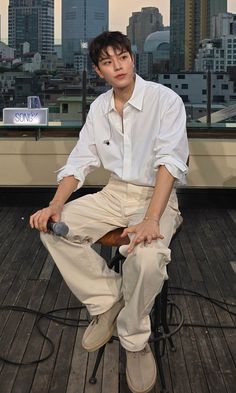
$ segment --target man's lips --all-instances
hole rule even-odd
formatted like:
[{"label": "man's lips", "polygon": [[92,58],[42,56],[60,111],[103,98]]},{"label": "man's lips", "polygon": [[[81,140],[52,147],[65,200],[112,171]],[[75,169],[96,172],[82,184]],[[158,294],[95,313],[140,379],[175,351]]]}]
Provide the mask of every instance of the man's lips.
[{"label": "man's lips", "polygon": [[119,74],[118,76],[117,74],[115,78],[117,79],[120,79],[126,76],[126,74]]}]

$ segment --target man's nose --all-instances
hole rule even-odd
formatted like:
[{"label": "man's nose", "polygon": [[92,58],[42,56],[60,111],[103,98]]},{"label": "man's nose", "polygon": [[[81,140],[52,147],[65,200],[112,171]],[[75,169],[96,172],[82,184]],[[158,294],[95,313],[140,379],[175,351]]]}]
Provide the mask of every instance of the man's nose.
[{"label": "man's nose", "polygon": [[121,67],[122,69],[121,64],[119,60],[114,60],[114,70],[117,71],[121,69]]}]

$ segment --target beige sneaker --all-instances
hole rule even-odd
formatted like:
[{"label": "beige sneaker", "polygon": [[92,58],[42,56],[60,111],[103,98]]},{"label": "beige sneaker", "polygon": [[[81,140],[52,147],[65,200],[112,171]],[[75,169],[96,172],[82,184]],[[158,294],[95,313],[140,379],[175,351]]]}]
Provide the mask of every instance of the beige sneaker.
[{"label": "beige sneaker", "polygon": [[82,343],[83,348],[90,352],[95,351],[107,343],[112,336],[115,329],[116,323],[116,319],[119,313],[124,306],[124,302],[123,298],[113,305],[111,309],[102,314],[95,316],[90,323],[85,332],[83,336]]},{"label": "beige sneaker", "polygon": [[129,388],[133,393],[146,393],[150,391],[154,387],[156,380],[157,373],[155,360],[149,344],[147,344],[143,350],[135,352],[131,352],[126,350],[127,361],[126,370],[126,377]]}]

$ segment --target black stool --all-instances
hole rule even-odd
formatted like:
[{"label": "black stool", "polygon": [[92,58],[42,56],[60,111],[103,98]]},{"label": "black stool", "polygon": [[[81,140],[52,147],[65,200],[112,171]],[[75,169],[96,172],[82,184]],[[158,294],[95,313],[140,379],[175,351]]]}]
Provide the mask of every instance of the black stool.
[{"label": "black stool", "polygon": [[[172,338],[173,335],[179,331],[184,321],[182,313],[179,307],[168,299],[168,279],[164,283],[162,290],[156,297],[155,301],[150,314],[151,324],[151,334],[149,342],[154,344],[154,348],[161,387],[161,393],[168,393],[166,386],[164,372],[163,373],[162,357],[164,356],[167,342],[169,343],[171,352],[176,351]],[[128,236],[125,238],[119,238],[124,228],[117,228],[99,239],[97,243],[101,244],[102,246],[117,247],[115,255],[108,263],[109,268],[113,268],[117,272],[121,271],[121,266],[125,259],[125,257],[119,253],[119,246],[126,244],[129,244],[129,240]],[[99,349],[92,374],[89,380],[91,384],[97,383],[96,374],[103,354],[106,346],[106,344]],[[168,327],[171,323],[174,309],[177,313],[177,322],[172,330]],[[113,336],[109,342],[114,340],[118,340],[118,337]],[[173,237],[171,243],[176,235],[180,229],[177,232]]]}]

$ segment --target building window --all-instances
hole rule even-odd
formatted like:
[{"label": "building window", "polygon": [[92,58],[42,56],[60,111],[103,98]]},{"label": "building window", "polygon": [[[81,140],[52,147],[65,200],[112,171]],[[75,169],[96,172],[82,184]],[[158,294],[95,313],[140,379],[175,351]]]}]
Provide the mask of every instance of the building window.
[{"label": "building window", "polygon": [[222,89],[224,90],[228,90],[228,85],[226,84],[222,84]]},{"label": "building window", "polygon": [[171,84],[165,84],[163,85],[169,88],[171,88]]},{"label": "building window", "polygon": [[221,79],[222,80],[223,79],[223,75],[217,75],[217,79],[220,80]]},{"label": "building window", "polygon": [[183,89],[188,89],[188,84],[182,84],[181,87]]},{"label": "building window", "polygon": [[184,74],[180,74],[176,77],[179,79],[185,79],[185,75]]},{"label": "building window", "polygon": [[63,103],[62,106],[62,113],[68,113],[68,104],[67,103]]},{"label": "building window", "polygon": [[166,74],[164,74],[163,78],[166,79],[170,79],[170,75]]},{"label": "building window", "polygon": [[222,95],[214,95],[213,98],[213,102],[224,102],[225,100],[224,96]]},{"label": "building window", "polygon": [[189,102],[189,100],[188,95],[180,95],[181,99],[182,97],[183,102]]},{"label": "building window", "polygon": [[203,89],[202,92],[203,95],[206,95],[207,92],[206,89]]}]

